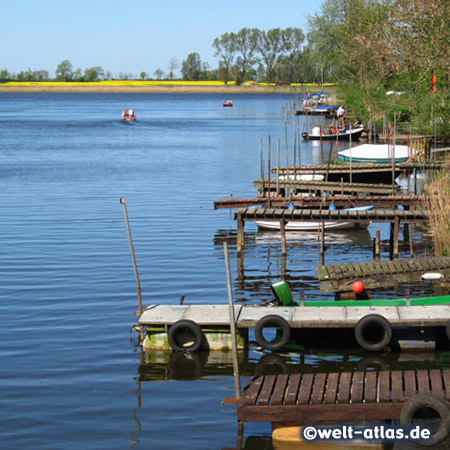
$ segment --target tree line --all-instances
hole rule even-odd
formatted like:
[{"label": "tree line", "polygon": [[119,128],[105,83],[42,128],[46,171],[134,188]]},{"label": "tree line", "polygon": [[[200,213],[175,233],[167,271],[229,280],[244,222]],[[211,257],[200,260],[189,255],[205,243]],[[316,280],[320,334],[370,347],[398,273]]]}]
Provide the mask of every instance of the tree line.
[{"label": "tree line", "polygon": [[308,46],[313,58],[322,69],[326,78],[332,78],[341,85],[340,95],[356,114],[379,119],[384,113],[392,121],[395,112],[397,120],[428,133],[436,127],[437,133],[450,133],[450,63],[448,57],[450,50],[450,2],[446,0],[325,0],[319,13],[309,18]]}]

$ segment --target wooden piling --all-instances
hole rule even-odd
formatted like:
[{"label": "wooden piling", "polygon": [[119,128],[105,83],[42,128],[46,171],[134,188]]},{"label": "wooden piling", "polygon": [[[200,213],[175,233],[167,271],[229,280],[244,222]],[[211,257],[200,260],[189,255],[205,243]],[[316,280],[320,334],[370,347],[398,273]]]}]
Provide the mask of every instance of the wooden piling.
[{"label": "wooden piling", "polygon": [[393,255],[394,259],[397,259],[399,254],[399,237],[400,225],[400,221],[398,217],[397,216],[394,220],[394,242]]},{"label": "wooden piling", "polygon": [[237,252],[238,256],[243,254],[244,246],[244,221],[242,217],[242,214],[238,212],[236,217],[237,223]]},{"label": "wooden piling", "polygon": [[380,230],[376,230],[376,235],[374,241],[374,257],[376,261],[379,261],[380,259]]},{"label": "wooden piling", "polygon": [[281,244],[282,242],[282,255],[286,255],[287,253],[286,238],[285,223],[286,223],[285,219],[281,219],[280,222]]},{"label": "wooden piling", "polygon": [[410,224],[408,227],[409,240],[410,252],[410,257],[413,258],[414,258],[413,240],[412,237],[412,227]]}]

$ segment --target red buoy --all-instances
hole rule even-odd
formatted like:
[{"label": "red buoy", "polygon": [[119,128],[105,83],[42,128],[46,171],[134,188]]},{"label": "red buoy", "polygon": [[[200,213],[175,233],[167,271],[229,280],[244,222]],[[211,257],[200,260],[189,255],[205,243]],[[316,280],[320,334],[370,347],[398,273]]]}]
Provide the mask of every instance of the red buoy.
[{"label": "red buoy", "polygon": [[352,289],[355,294],[361,294],[363,293],[365,288],[364,289],[364,284],[360,281],[356,281],[352,283]]}]

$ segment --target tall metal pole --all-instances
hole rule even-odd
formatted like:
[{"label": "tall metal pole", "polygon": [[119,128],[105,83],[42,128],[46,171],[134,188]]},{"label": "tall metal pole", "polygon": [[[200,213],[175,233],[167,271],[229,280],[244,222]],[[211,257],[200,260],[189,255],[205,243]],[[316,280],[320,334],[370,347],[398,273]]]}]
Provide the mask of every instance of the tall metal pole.
[{"label": "tall metal pole", "polygon": [[129,243],[132,259],[137,288],[139,315],[143,314],[142,313],[142,305],[141,290],[138,272],[135,257],[130,229],[127,211],[126,206],[126,199],[121,196],[120,201],[121,205],[122,203],[123,208],[126,225]]},{"label": "tall metal pole", "polygon": [[233,363],[233,367],[235,383],[235,395],[237,400],[241,399],[240,398],[241,392],[240,379],[238,359],[235,317],[233,298],[231,277],[229,257],[228,244],[227,242],[224,242],[224,251],[226,270],[229,305],[230,328],[232,345]]}]

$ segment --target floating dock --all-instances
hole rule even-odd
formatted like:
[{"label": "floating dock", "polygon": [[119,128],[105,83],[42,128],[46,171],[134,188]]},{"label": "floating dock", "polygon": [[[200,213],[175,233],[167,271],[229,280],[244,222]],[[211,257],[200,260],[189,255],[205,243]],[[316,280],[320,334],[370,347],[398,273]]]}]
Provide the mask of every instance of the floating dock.
[{"label": "floating dock", "polygon": [[245,387],[237,406],[237,417],[240,422],[283,422],[299,424],[310,423],[321,423],[331,421],[366,421],[398,419],[406,402],[419,394],[430,394],[445,400],[450,406],[450,370],[436,370],[381,371],[326,373],[258,376],[252,379]]},{"label": "floating dock", "polygon": [[341,292],[350,290],[350,285],[356,278],[362,281],[366,289],[372,289],[420,280],[422,274],[429,272],[438,272],[448,279],[450,278],[450,257],[426,257],[404,260],[353,263],[333,265],[322,265],[316,266],[316,275],[319,281],[321,292]]}]

